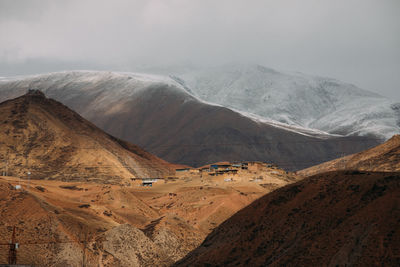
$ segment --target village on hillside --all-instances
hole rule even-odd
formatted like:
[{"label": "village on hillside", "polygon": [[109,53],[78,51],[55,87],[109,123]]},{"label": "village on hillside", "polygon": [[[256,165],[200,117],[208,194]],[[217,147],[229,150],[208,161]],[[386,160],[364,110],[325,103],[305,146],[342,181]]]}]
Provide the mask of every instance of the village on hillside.
[{"label": "village on hillside", "polygon": [[172,175],[164,177],[134,178],[130,179],[139,185],[152,187],[153,185],[161,180],[165,183],[180,180],[188,181],[197,180],[201,182],[215,183],[217,186],[219,183],[246,182],[253,182],[258,183],[262,186],[267,187],[273,187],[278,186],[279,182],[275,184],[271,183],[271,179],[276,179],[279,181],[292,182],[296,180],[296,174],[281,169],[274,164],[256,161],[247,161],[245,162],[237,162],[233,163],[227,162],[221,162],[210,164],[197,168],[186,167],[175,169],[175,175]]}]

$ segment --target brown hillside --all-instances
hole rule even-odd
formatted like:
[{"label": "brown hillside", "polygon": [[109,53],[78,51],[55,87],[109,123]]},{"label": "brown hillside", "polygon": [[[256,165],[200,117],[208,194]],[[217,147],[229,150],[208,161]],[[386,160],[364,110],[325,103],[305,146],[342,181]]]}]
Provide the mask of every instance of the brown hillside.
[{"label": "brown hillside", "polygon": [[329,171],[342,170],[346,169],[350,170],[373,171],[382,171],[395,172],[400,171],[400,135],[395,135],[383,144],[377,146],[373,148],[351,155],[308,168],[297,173],[303,176],[307,176]]},{"label": "brown hillside", "polygon": [[[33,264],[37,266],[82,266],[82,260],[88,266],[124,267],[129,266],[159,266],[170,265],[201,244],[204,238],[217,226],[236,212],[273,189],[293,181],[293,177],[286,175],[284,171],[274,169],[264,172],[262,182],[252,182],[260,173],[227,182],[222,178],[211,176],[200,179],[190,176],[175,180],[158,181],[151,187],[144,187],[133,184],[128,186],[81,182],[70,182],[43,180],[20,181],[17,177],[0,177],[0,264],[7,263],[8,246],[13,226],[17,226],[17,241],[20,245],[17,252],[19,264]],[[17,184],[22,185],[22,189],[14,189]],[[85,259],[82,257],[85,250]],[[87,240],[86,250],[84,245]]]},{"label": "brown hillside", "polygon": [[175,265],[178,266],[400,266],[400,173],[332,172],[307,178],[297,183],[279,189],[263,197],[237,213],[214,230],[200,246]]},{"label": "brown hillside", "polygon": [[[123,190],[117,190],[109,185],[89,184],[78,183],[72,184],[56,181],[46,181],[36,180],[32,182],[30,187],[24,182],[23,186],[26,190],[13,190],[14,181],[10,178],[9,182],[0,181],[0,211],[1,220],[0,225],[0,264],[6,263],[8,248],[7,244],[11,236],[11,227],[16,226],[16,239],[20,246],[17,252],[17,264],[32,264],[36,266],[82,266],[84,260],[85,266],[138,266],[148,266],[152,265],[165,266],[170,264],[174,261],[156,243],[151,240],[138,228],[146,224],[152,216],[157,218],[159,214],[130,192]],[[124,251],[124,246],[133,249],[134,253]],[[124,244],[120,244],[121,235],[123,235]],[[130,259],[131,265],[126,265],[126,259]]]},{"label": "brown hillside", "polygon": [[0,104],[0,169],[2,173],[7,171],[9,175],[18,176],[24,178],[28,177],[27,172],[30,171],[32,179],[53,179],[73,181],[95,181],[105,183],[113,183],[126,181],[132,177],[158,177],[170,172],[175,167],[136,146],[113,137],[105,133],[73,111],[56,101],[46,98],[40,91],[32,91],[23,96]]}]

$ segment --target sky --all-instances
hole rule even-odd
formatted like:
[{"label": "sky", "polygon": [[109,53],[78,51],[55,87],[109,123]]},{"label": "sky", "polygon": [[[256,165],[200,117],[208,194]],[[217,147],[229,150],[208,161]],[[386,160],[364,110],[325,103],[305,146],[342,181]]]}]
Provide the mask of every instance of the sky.
[{"label": "sky", "polygon": [[336,78],[400,101],[400,0],[392,0],[111,0],[76,0],[64,1],[42,0],[0,0],[0,76],[9,76],[75,69],[91,69],[123,71],[133,71],[144,66],[149,67],[193,65],[204,67],[214,66],[235,62],[255,63],[279,70],[298,71],[309,74]]}]

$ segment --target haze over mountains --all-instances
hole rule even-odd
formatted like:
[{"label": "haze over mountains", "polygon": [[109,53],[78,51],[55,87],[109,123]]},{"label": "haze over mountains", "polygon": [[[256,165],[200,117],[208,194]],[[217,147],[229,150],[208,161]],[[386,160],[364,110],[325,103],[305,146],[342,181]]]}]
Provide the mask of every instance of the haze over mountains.
[{"label": "haze over mountains", "polygon": [[23,94],[30,88],[42,90],[50,97],[62,102],[110,134],[138,145],[162,158],[171,162],[197,166],[219,161],[237,161],[250,160],[269,161],[292,170],[308,167],[343,155],[357,152],[378,144],[376,137],[343,136],[328,134],[317,130],[296,126],[292,126],[262,118],[257,118],[224,107],[199,100],[191,92],[190,88],[183,86],[184,82],[175,77],[171,78],[161,76],[144,74],[86,71],[64,72],[22,77],[4,78],[0,81],[0,99],[4,100]]}]

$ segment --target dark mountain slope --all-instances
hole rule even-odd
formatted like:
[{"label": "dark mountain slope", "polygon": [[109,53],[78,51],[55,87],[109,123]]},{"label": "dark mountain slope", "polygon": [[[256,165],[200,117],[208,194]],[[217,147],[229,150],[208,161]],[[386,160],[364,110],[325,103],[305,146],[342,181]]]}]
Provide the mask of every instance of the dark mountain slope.
[{"label": "dark mountain slope", "polygon": [[311,177],[294,184],[281,188],[263,197],[237,213],[214,230],[201,245],[174,266],[400,266],[400,173],[332,172]]},{"label": "dark mountain slope", "polygon": [[202,103],[183,94],[167,93],[162,86],[147,89],[146,95],[125,103],[123,114],[107,114],[105,110],[103,115],[90,118],[93,122],[112,134],[128,139],[135,140],[139,144],[161,157],[171,161],[194,166],[198,166],[222,160],[230,161],[241,160],[256,160],[274,162],[289,169],[297,169],[330,158],[334,158],[343,153],[348,153],[376,143],[376,140],[363,137],[339,137],[321,138],[313,136],[308,136],[269,125],[265,123],[259,123],[226,108]]}]

